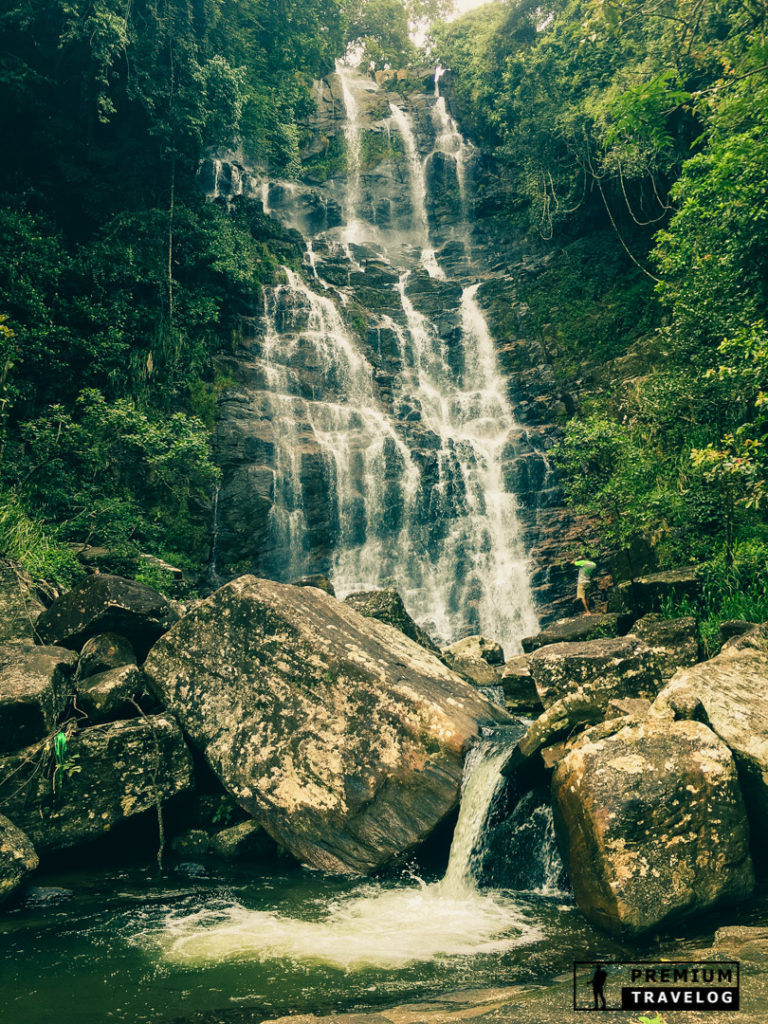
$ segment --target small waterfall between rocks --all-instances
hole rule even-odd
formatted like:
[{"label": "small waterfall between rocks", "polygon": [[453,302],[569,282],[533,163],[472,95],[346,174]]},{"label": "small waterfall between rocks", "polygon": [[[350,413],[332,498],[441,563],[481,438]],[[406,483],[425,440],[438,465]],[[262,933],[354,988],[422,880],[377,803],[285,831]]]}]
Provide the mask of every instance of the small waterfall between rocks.
[{"label": "small waterfall between rocks", "polygon": [[230,198],[223,188],[227,181],[304,240],[306,276],[287,266],[265,295],[261,316],[255,316],[237,354],[225,364],[237,383],[223,399],[217,445],[223,472],[217,527],[218,564],[250,562],[256,571],[283,582],[317,571],[329,575],[338,595],[394,585],[414,618],[444,644],[478,631],[496,638],[510,654],[537,623],[514,493],[514,437],[520,433],[483,309],[481,283],[486,268],[473,262],[470,225],[472,148],[462,139],[439,91],[408,97],[379,90],[375,83],[339,64],[328,88],[332,112],[323,153],[343,152],[343,172],[334,164],[322,163],[324,182],[316,181],[310,165],[302,182],[270,182],[215,160],[203,184],[211,197]]},{"label": "small waterfall between rocks", "polygon": [[[332,896],[303,910],[302,917],[274,911],[256,911],[232,902],[186,915],[168,915],[162,934],[142,937],[161,947],[166,958],[177,962],[201,964],[229,959],[282,960],[320,962],[349,971],[370,967],[398,968],[416,962],[455,956],[500,953],[541,940],[545,935],[531,907],[520,903],[511,891],[484,891],[478,887],[478,872],[482,863],[486,822],[494,800],[505,782],[499,770],[525,726],[490,729],[469,753],[465,767],[460,810],[452,842],[447,870],[442,880],[429,884],[412,875],[409,882],[368,880],[343,896]],[[546,872],[553,848],[529,850],[529,859],[544,858]]]}]

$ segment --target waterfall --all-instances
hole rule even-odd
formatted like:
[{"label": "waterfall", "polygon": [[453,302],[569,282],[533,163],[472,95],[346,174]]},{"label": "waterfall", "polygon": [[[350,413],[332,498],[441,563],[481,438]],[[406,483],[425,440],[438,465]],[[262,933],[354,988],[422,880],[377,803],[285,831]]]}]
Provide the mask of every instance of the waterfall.
[{"label": "waterfall", "polygon": [[[438,93],[421,112],[378,91],[374,83],[339,64],[337,81],[346,116],[340,129],[346,155],[346,175],[330,176],[324,186],[297,182],[261,183],[257,193],[264,211],[304,236],[306,279],[289,267],[265,294],[261,319],[243,345],[235,424],[246,436],[232,448],[236,470],[225,472],[221,496],[220,565],[235,532],[239,550],[252,550],[257,570],[282,581],[311,572],[329,573],[338,594],[393,585],[416,620],[444,644],[476,631],[493,636],[512,654],[537,624],[515,498],[509,488],[513,436],[519,432],[483,309],[479,282],[435,248],[435,241],[470,237],[465,212],[455,201],[436,207],[424,169],[431,153],[442,152],[455,161],[462,196],[468,193],[467,148]],[[251,547],[243,526],[250,509],[242,507],[236,529],[231,525],[230,495],[253,494],[253,508],[269,507],[268,520],[254,525]],[[454,218],[444,230],[434,218]]]},{"label": "waterfall", "polygon": [[460,811],[450,851],[448,867],[440,885],[445,894],[460,894],[476,889],[476,866],[482,850],[483,831],[493,800],[505,781],[499,771],[510,752],[510,739],[506,732],[495,731],[491,736],[482,740],[473,747],[466,758],[462,788]]},{"label": "waterfall", "polygon": [[144,938],[159,946],[167,959],[191,965],[237,959],[323,962],[348,971],[374,967],[396,968],[441,957],[498,954],[540,941],[545,935],[531,911],[507,895],[477,891],[474,874],[476,861],[482,848],[483,830],[492,801],[504,781],[498,770],[521,730],[497,729],[473,748],[466,760],[460,811],[445,877],[432,885],[416,878],[407,885],[368,881],[346,896],[329,896],[319,917],[316,903],[305,918],[273,911],[250,910],[238,902],[194,913],[170,914],[161,933]]}]

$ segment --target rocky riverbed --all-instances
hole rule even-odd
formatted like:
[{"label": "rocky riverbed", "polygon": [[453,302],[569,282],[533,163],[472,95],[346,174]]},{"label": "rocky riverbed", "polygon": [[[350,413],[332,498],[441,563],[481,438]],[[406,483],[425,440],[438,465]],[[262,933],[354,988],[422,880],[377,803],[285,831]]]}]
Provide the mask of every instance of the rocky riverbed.
[{"label": "rocky riverbed", "polygon": [[[374,990],[391,1003],[410,986],[436,1000],[419,1019],[450,1020],[450,1012],[522,1021],[553,1011],[564,990],[552,981],[574,959],[618,959],[676,949],[683,933],[701,954],[708,932],[760,918],[767,736],[761,701],[768,669],[768,636],[760,624],[725,623],[721,653],[703,661],[694,619],[665,619],[643,608],[559,623],[524,641],[525,654],[507,660],[493,639],[472,636],[441,651],[413,624],[397,595],[381,592],[340,601],[313,580],[292,586],[244,575],[189,608],[176,605],[141,583],[96,574],[40,610],[33,584],[17,572],[4,599],[32,608],[0,651],[2,890],[10,938],[23,958],[37,889],[76,857],[108,871],[134,846],[150,864],[160,845],[165,867],[190,880],[180,917],[174,907],[178,886],[146,879],[164,913],[138,891],[140,922],[122,905],[118,944],[152,932],[153,970],[183,949],[179,963],[314,963],[325,959],[336,969],[383,971]],[[494,991],[456,996],[445,965],[460,962]],[[85,928],[76,904],[55,906],[56,927]],[[324,1004],[316,995],[282,1009],[315,1012]],[[104,918],[89,940],[112,949]],[[252,874],[241,901],[232,872]],[[442,881],[414,881],[442,871],[451,846],[451,863]],[[277,894],[267,905],[251,884]],[[533,985],[538,969],[548,977],[543,989]],[[306,868],[320,869],[307,889]]]}]

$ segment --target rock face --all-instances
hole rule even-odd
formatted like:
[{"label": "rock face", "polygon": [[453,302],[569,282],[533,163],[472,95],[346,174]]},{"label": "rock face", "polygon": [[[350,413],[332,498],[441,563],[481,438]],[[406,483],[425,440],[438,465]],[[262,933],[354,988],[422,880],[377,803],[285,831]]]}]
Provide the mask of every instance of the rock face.
[{"label": "rock face", "polygon": [[578,690],[599,706],[606,707],[611,698],[632,697],[655,697],[661,685],[660,671],[649,647],[636,637],[628,636],[621,638],[600,639],[576,643],[561,643],[541,648],[530,656],[529,663],[538,693],[545,708]]},{"label": "rock face", "polygon": [[613,637],[619,633],[619,614],[608,613],[588,616],[586,615],[556,621],[534,636],[523,638],[522,645],[524,652],[531,653],[542,647],[558,643],[578,642],[603,637]]},{"label": "rock face", "polygon": [[144,667],[150,683],[167,706],[178,714],[185,729],[234,798],[279,842],[305,863],[329,870],[371,872],[422,842],[458,802],[463,756],[484,722],[509,720],[504,710],[491,705],[429,653],[389,625],[363,617],[347,605],[315,589],[292,587],[245,575],[222,588],[179,623],[153,649]]},{"label": "rock face", "polygon": [[702,723],[649,718],[596,742],[586,742],[569,753],[555,768],[553,790],[567,849],[567,864],[577,904],[589,919],[614,934],[630,937],[651,930],[663,922],[707,908],[720,900],[744,898],[755,884],[749,852],[749,831],[733,758],[727,747]]},{"label": "rock face", "polygon": [[159,593],[141,583],[109,575],[97,575],[88,578],[54,602],[38,619],[37,628],[43,642],[80,650],[89,638],[105,633],[116,633],[128,639],[141,661],[151,646],[179,618],[170,603]]},{"label": "rock face", "polygon": [[660,710],[671,709],[678,717],[703,719],[732,750],[738,766],[753,828],[760,837],[768,835],[768,708],[765,703],[768,687],[768,630],[764,628],[731,639],[714,659],[677,672],[658,697],[654,705]]},{"label": "rock face", "polygon": [[430,638],[414,621],[408,613],[399,594],[392,588],[382,590],[349,594],[344,602],[365,617],[373,618],[395,627],[415,642],[437,654],[439,649]]},{"label": "rock face", "polygon": [[159,715],[149,718],[96,726],[84,730],[71,738],[62,771],[56,771],[52,752],[39,743],[0,760],[0,802],[11,819],[27,833],[40,853],[71,847],[100,836],[122,821],[154,807],[156,790],[164,801],[190,788],[192,784],[192,762],[177,723],[170,715]]},{"label": "rock face", "polygon": [[0,814],[0,904],[5,903],[38,865],[38,858],[30,839],[8,819]]},{"label": "rock face", "polygon": [[0,559],[0,644],[19,643],[32,643],[36,640],[35,626],[37,618],[44,610],[44,606],[35,594],[31,579],[23,571],[19,565],[7,559]]},{"label": "rock face", "polygon": [[223,830],[212,837],[211,844],[214,852],[221,856],[231,860],[254,861],[260,861],[274,858],[277,854],[275,843],[269,834],[255,821],[249,820]]},{"label": "rock face", "polygon": [[16,749],[42,738],[52,730],[64,709],[68,695],[73,692],[72,679],[77,658],[73,652],[54,647],[38,647],[31,644],[12,644],[0,648],[0,754]]},{"label": "rock face", "polygon": [[79,680],[123,666],[136,664],[136,656],[129,642],[122,636],[112,633],[105,633],[90,638],[84,645],[80,653],[77,675]]}]

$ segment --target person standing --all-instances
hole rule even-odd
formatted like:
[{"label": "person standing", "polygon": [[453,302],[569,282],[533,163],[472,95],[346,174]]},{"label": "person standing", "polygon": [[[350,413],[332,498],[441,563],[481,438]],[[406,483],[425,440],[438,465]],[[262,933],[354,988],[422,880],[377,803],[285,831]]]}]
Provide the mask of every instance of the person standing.
[{"label": "person standing", "polygon": [[595,562],[583,557],[573,563],[579,570],[577,582],[577,600],[581,600],[587,615],[591,614],[587,601],[587,590],[591,583],[591,578],[597,566]]},{"label": "person standing", "polygon": [[[597,1010],[600,1008],[604,1010],[607,1009],[604,991],[604,986],[607,979],[607,973],[604,969],[601,964],[597,964],[596,969],[592,978],[592,984],[594,1000],[594,1009]],[[598,1008],[598,996],[602,1002],[602,1006]]]}]

